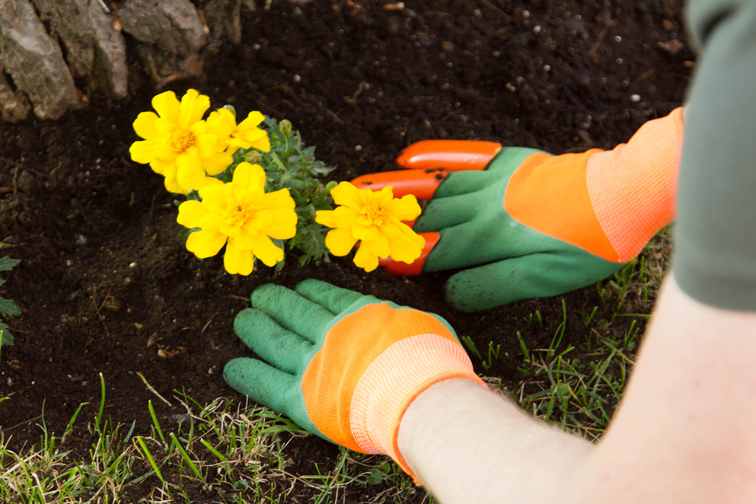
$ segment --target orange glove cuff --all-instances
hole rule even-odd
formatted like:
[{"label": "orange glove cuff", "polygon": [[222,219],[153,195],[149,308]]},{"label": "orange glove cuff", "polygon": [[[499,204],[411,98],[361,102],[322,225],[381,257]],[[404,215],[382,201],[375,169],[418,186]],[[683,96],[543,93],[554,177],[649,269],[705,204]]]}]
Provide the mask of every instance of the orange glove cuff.
[{"label": "orange glove cuff", "polygon": [[[328,438],[353,450],[365,453],[384,453],[390,455],[407,473],[412,474],[400,454],[397,445],[398,427],[406,408],[417,395],[435,383],[449,378],[464,377],[483,383],[475,374],[468,356],[450,330],[438,319],[426,313],[411,309],[396,309],[385,303],[367,305],[342,319],[328,331],[321,349],[315,354],[303,375],[302,390],[308,414],[314,425]],[[365,350],[362,341],[370,341],[369,350]]]},{"label": "orange glove cuff", "polygon": [[515,220],[539,232],[581,248],[608,261],[624,263],[636,256],[651,237],[674,218],[674,206],[683,133],[682,108],[678,108],[664,118],[649,121],[640,128],[627,144],[622,144],[610,151],[593,149],[581,154],[566,154],[559,156],[537,153],[528,157],[511,177],[504,199],[504,207]]}]

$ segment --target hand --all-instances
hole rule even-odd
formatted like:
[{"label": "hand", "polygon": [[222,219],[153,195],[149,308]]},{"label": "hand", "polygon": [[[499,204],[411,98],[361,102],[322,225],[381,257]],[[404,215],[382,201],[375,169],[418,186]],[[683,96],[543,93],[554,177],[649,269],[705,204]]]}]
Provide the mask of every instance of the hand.
[{"label": "hand", "polygon": [[584,153],[555,156],[533,149],[501,146],[493,142],[423,141],[409,146],[396,161],[408,170],[366,175],[351,181],[356,187],[376,190],[392,185],[395,197],[411,194],[428,201],[413,228],[427,239],[422,258],[409,266],[389,260],[382,261],[388,272],[396,275],[459,269],[445,284],[446,300],[461,311],[479,311],[523,299],[553,296],[587,286],[614,273],[638,254],[649,239],[673,219],[677,172],[682,141],[682,109],[678,108],[667,117],[646,123],[627,144],[620,145],[612,151],[590,150]]},{"label": "hand", "polygon": [[397,448],[398,427],[405,410],[414,397],[435,383],[451,378],[468,378],[482,384],[452,328],[441,317],[391,303],[315,280],[307,280],[297,285],[296,291],[270,284],[256,288],[251,297],[253,308],[242,311],[235,319],[235,332],[262,360],[239,358],[230,361],[224,368],[224,378],[231,387],[255,401],[289,417],[303,428],[325,439],[359,452],[388,454],[409,472]]}]

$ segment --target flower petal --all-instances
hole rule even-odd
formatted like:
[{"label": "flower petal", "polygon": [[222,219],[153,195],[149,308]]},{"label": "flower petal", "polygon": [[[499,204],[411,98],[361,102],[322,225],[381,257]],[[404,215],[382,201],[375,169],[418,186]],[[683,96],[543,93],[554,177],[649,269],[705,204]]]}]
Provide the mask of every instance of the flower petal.
[{"label": "flower petal", "polygon": [[418,217],[422,210],[414,195],[406,195],[400,199],[395,199],[388,203],[388,208],[392,215],[396,217],[401,221],[410,221]]},{"label": "flower petal", "polygon": [[179,184],[184,188],[193,189],[199,189],[205,185],[204,181],[206,174],[202,167],[199,157],[188,154],[179,154],[176,159],[177,171],[177,179]]},{"label": "flower petal", "polygon": [[257,128],[264,120],[264,116],[261,112],[257,111],[253,111],[248,114],[247,118],[242,121],[238,126],[239,130],[246,132],[254,128]]},{"label": "flower petal", "polygon": [[270,267],[274,266],[278,262],[282,261],[284,256],[284,251],[275,245],[269,237],[263,234],[259,234],[256,236],[251,237],[253,245],[252,250],[253,254],[265,264]]},{"label": "flower petal", "polygon": [[143,141],[136,141],[131,145],[129,150],[133,161],[144,164],[150,163],[153,160],[158,158],[163,143],[153,140],[145,140]]},{"label": "flower petal", "polygon": [[150,162],[150,166],[154,172],[163,175],[172,167],[175,174],[175,161],[165,162],[159,159],[155,159]]},{"label": "flower petal", "polygon": [[408,231],[398,233],[397,235],[388,239],[388,243],[390,250],[390,256],[395,260],[404,262],[410,264],[420,257],[423,248],[425,244],[425,239],[421,236],[417,234],[406,226]]},{"label": "flower petal", "polygon": [[316,212],[315,222],[323,225],[330,228],[335,228],[335,216],[334,218],[335,211],[331,210],[321,210]]},{"label": "flower petal", "polygon": [[161,118],[174,125],[178,124],[179,112],[179,102],[174,92],[172,91],[166,91],[155,96],[152,100],[152,106]]},{"label": "flower petal", "polygon": [[270,140],[266,132],[265,136],[257,140],[250,142],[250,147],[264,152],[269,152],[271,148]]},{"label": "flower petal", "polygon": [[363,241],[360,247],[368,247],[371,254],[373,254],[381,258],[386,258],[390,255],[390,250],[388,241],[386,237],[380,233],[377,233],[375,238],[372,240],[367,242]]},{"label": "flower petal", "polygon": [[194,253],[199,258],[208,258],[216,255],[226,242],[226,236],[219,232],[201,230],[190,234],[187,240],[186,246],[189,251]]},{"label": "flower petal", "polygon": [[199,194],[204,204],[207,205],[210,211],[218,212],[227,209],[228,201],[230,194],[230,189],[227,184],[221,184],[219,185],[206,185],[199,190]]},{"label": "flower petal", "polygon": [[355,222],[352,227],[352,236],[358,240],[371,241],[377,236],[378,232],[377,228],[373,226],[365,226],[359,223]]},{"label": "flower petal", "polygon": [[361,215],[357,210],[344,206],[340,206],[335,209],[333,214],[334,219],[335,227],[342,228],[348,227],[352,227],[357,219],[361,217]]},{"label": "flower petal", "polygon": [[225,148],[218,148],[217,142],[218,140],[218,135],[204,123],[204,120],[196,123],[192,128],[192,132],[195,136],[196,146],[198,148],[203,159],[212,157]]},{"label": "flower petal", "polygon": [[247,162],[242,162],[237,166],[233,176],[233,183],[243,188],[248,189],[256,193],[263,193],[266,179],[265,170],[258,164],[253,165]]},{"label": "flower petal", "polygon": [[208,211],[200,201],[194,200],[189,200],[182,203],[179,207],[179,213],[176,221],[181,225],[190,229],[198,227],[202,218],[206,215]]},{"label": "flower petal", "polygon": [[224,267],[229,274],[240,274],[246,276],[250,274],[253,270],[254,264],[254,255],[252,251],[239,249],[234,239],[230,238],[228,242],[224,256]]},{"label": "flower petal", "polygon": [[169,192],[181,194],[185,194],[189,192],[189,189],[184,188],[177,180],[177,167],[175,163],[166,164],[163,175],[165,176],[164,183],[166,190]]},{"label": "flower petal", "polygon": [[370,272],[376,269],[379,263],[378,257],[369,252],[368,247],[360,246],[357,251],[354,258],[354,262],[358,267],[363,268],[366,272]]},{"label": "flower petal", "polygon": [[347,229],[333,229],[327,233],[325,243],[330,252],[336,256],[342,257],[347,255],[352,249],[358,240],[352,236],[351,230]]},{"label": "flower petal", "polygon": [[[330,193],[334,201],[338,205],[342,205],[353,209],[359,211],[364,204],[364,197],[360,195],[360,190],[350,183],[348,182],[341,182]],[[369,189],[364,191],[373,193]]]},{"label": "flower petal", "polygon": [[178,125],[185,128],[189,128],[195,123],[201,120],[204,114],[210,106],[209,96],[201,95],[194,89],[189,89],[182,98],[179,109]]},{"label": "flower petal", "polygon": [[202,166],[205,172],[209,175],[218,175],[228,168],[233,162],[233,156],[229,153],[222,152],[209,158],[202,160]]},{"label": "flower petal", "polygon": [[152,139],[159,136],[159,134],[155,127],[158,117],[154,112],[148,111],[139,114],[133,125],[135,131],[138,136],[144,139]]}]

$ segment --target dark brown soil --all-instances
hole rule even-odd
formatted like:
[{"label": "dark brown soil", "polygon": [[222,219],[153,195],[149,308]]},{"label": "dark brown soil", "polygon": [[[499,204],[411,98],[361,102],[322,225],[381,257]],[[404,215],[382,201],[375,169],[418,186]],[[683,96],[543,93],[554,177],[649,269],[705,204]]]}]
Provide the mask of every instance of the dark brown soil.
[{"label": "dark brown soil", "polygon": [[[515,335],[519,330],[530,348],[545,348],[562,319],[562,298],[527,301],[477,314],[462,314],[445,306],[441,293],[447,274],[434,274],[412,279],[394,278],[381,271],[365,274],[345,258],[317,267],[298,268],[294,257],[278,276],[261,264],[249,278],[225,274],[220,257],[199,262],[178,239],[177,212],[158,175],[129,159],[128,146],[137,139],[130,124],[154,94],[136,60],[131,62],[131,99],[114,103],[93,95],[89,107],[55,122],[33,120],[14,126],[0,123],[0,186],[11,188],[0,200],[0,236],[6,253],[21,260],[0,293],[23,308],[23,316],[11,320],[16,346],[2,348],[0,396],[11,396],[0,405],[0,424],[12,450],[40,441],[36,422],[15,426],[44,412],[48,428],[60,434],[80,403],[87,402],[79,423],[94,417],[100,396],[99,372],[107,379],[106,413],[116,422],[136,423],[136,433],[147,434],[151,423],[146,402],[152,399],[162,423],[169,426],[176,411],[156,400],[137,375],[139,371],[159,393],[169,398],[180,389],[202,404],[221,396],[240,398],[222,381],[222,365],[235,356],[251,354],[232,333],[233,316],[247,305],[252,289],[270,281],[289,286],[311,277],[442,315],[464,336],[470,336],[482,350],[491,341],[502,346],[500,357],[488,374],[517,389],[521,353]],[[291,121],[324,162],[337,166],[331,178],[344,181],[361,174],[393,169],[393,159],[409,143],[430,138],[479,139],[544,149],[555,153],[612,147],[628,139],[645,120],[665,115],[682,103],[694,56],[687,45],[674,55],[659,45],[673,39],[688,43],[681,27],[681,0],[607,1],[407,0],[404,11],[388,12],[377,2],[359,2],[359,9],[340,2],[314,2],[300,6],[282,1],[244,18],[244,40],[240,46],[223,46],[209,60],[204,78],[170,86],[180,95],[191,86],[210,96],[215,108],[230,102],[243,114],[253,110]],[[584,326],[578,315],[599,305],[599,318],[616,308],[600,300],[594,287],[564,296],[569,317],[564,341],[579,346]],[[339,450],[312,436],[297,442],[295,470],[313,474],[315,465],[330,468]],[[544,316],[545,330],[522,319],[537,310]],[[146,484],[129,494],[134,502],[151,490]],[[169,360],[157,356],[158,349],[180,352]],[[347,498],[357,502],[368,489]]]}]

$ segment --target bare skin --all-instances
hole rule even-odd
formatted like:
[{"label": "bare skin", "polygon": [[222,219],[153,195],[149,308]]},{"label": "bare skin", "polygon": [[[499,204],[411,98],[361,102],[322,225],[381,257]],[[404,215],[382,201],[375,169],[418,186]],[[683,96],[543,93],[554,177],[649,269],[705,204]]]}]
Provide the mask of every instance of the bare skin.
[{"label": "bare skin", "polygon": [[666,280],[623,401],[610,426],[598,446],[527,417],[516,405],[472,382],[459,379],[440,382],[422,393],[408,408],[400,426],[398,442],[401,454],[424,485],[444,504],[501,502],[534,503],[695,503],[742,504],[756,502],[756,440],[752,425],[756,412],[756,313],[724,310],[704,305],[684,294],[671,275]]}]

